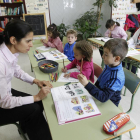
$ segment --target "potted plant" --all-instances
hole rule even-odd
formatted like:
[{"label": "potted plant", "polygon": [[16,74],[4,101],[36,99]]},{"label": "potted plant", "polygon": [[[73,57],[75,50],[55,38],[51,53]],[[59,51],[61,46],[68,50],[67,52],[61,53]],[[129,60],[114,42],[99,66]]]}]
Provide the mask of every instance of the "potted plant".
[{"label": "potted plant", "polygon": [[67,25],[67,26],[63,23],[61,23],[61,24],[57,26],[58,31],[60,34],[60,39],[63,40],[63,37],[66,36],[66,32],[70,27],[70,25]]}]

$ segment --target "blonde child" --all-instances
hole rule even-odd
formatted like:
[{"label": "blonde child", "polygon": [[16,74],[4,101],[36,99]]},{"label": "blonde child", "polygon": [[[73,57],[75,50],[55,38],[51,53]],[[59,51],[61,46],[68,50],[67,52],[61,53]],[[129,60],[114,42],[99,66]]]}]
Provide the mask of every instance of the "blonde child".
[{"label": "blonde child", "polygon": [[[80,41],[76,43],[73,49],[74,53],[74,55],[75,59],[69,64],[66,66],[64,67],[66,68],[62,68],[62,72],[67,72],[67,70],[72,68],[77,67],[77,68],[79,71],[82,70],[81,72],[82,74],[86,76],[88,80],[92,80],[90,81],[94,82],[94,71],[92,57],[93,52],[92,47],[88,42],[83,40],[84,41]],[[65,74],[64,77],[72,77],[77,79],[77,75],[80,74],[80,72],[71,72],[73,73]]]},{"label": "blonde child", "polygon": [[102,102],[105,102],[110,99],[117,107],[121,99],[121,90],[124,85],[125,81],[125,77],[122,65],[122,61],[125,57],[128,51],[128,46],[125,40],[123,39],[119,39],[115,38],[117,39],[112,39],[106,42],[103,48],[104,54],[103,53],[103,58],[105,65],[105,67],[103,71],[97,80],[98,81],[94,84],[96,85],[91,84],[84,75],[80,74],[79,73],[78,78],[80,82],[87,90],[91,95],[97,99]]},{"label": "blonde child", "polygon": [[54,23],[50,25],[49,25],[47,29],[48,39],[48,41],[44,39],[41,39],[41,42],[45,45],[43,46],[55,48],[61,52],[63,52],[63,45],[59,37],[59,33],[57,29],[57,27]]},{"label": "blonde child", "polygon": [[76,42],[75,42],[77,39],[77,32],[75,30],[71,29],[69,30],[68,30],[66,34],[68,42],[68,44],[67,42],[64,48],[64,54],[68,57],[69,61],[73,61],[74,59],[74,55],[73,48]]}]

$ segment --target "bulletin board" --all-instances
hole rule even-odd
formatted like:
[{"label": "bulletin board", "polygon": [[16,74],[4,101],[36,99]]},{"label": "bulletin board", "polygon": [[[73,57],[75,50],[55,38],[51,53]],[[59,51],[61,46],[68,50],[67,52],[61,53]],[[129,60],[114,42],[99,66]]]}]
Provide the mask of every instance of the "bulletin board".
[{"label": "bulletin board", "polygon": [[116,3],[118,7],[116,8],[112,7],[112,19],[115,21],[119,22],[122,27],[123,27],[126,19],[126,15],[129,11],[129,13],[134,12],[138,11],[137,10],[136,5],[135,3],[131,3],[130,0],[116,0]]},{"label": "bulletin board", "polygon": [[51,21],[50,18],[49,7],[48,0],[25,0],[25,2],[27,13],[28,14],[43,13],[45,13],[46,17],[47,26],[49,26]]},{"label": "bulletin board", "polygon": [[36,14],[23,14],[23,20],[30,24],[31,28],[32,27],[34,34],[34,36],[46,36],[46,39],[48,39],[47,34],[47,28],[46,24],[47,26],[46,20],[45,13],[38,13]]}]

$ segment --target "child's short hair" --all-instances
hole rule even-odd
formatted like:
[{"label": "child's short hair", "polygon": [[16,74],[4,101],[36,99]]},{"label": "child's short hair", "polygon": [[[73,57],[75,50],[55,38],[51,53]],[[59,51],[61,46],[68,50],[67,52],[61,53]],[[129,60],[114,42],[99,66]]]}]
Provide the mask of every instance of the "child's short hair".
[{"label": "child's short hair", "polygon": [[113,57],[118,56],[120,56],[121,59],[119,60],[122,61],[124,59],[127,54],[128,50],[128,47],[127,43],[124,39],[116,38],[115,39],[111,39],[105,43],[105,44],[103,48],[107,48],[113,55]]},{"label": "child's short hair", "polygon": [[83,55],[85,56],[84,60],[88,61],[92,61],[91,60],[93,53],[92,45],[88,42],[84,40],[77,42],[74,47],[75,47],[75,49],[79,50],[82,54]]},{"label": "child's short hair", "polygon": [[75,37],[77,37],[77,32],[73,29],[71,29],[67,31],[66,36],[69,34],[74,34]]},{"label": "child's short hair", "polygon": [[119,23],[112,20],[112,19],[108,19],[110,20],[107,20],[106,25],[105,25],[108,30],[110,28],[116,23],[117,26],[121,26],[120,25]]},{"label": "child's short hair", "polygon": [[57,27],[53,22],[52,24],[48,26],[47,31],[52,33],[52,38],[54,38],[54,39],[60,35],[57,29]]}]

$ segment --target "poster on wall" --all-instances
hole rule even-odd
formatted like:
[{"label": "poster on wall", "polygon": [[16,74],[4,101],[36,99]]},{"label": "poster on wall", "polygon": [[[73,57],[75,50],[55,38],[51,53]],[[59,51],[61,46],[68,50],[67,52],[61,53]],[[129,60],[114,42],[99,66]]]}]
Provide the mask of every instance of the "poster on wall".
[{"label": "poster on wall", "polygon": [[131,13],[133,13],[137,11],[136,4],[132,3],[130,3],[130,0],[116,0],[117,8],[113,7],[112,8],[112,18],[113,20],[118,22],[119,24],[120,22],[121,27],[123,27],[126,19],[126,14],[133,12]]},{"label": "poster on wall", "polygon": [[44,13],[45,11],[46,16],[47,26],[51,25],[50,24],[49,11],[48,0],[25,0],[26,7],[27,11],[27,14]]}]

